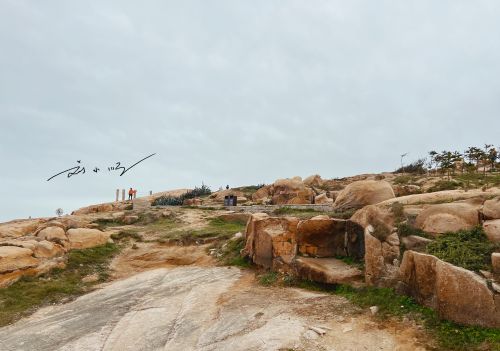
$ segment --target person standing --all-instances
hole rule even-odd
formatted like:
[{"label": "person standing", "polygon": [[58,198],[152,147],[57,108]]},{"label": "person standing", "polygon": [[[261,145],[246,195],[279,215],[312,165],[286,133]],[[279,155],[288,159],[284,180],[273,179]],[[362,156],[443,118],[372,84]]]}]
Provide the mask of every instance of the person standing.
[{"label": "person standing", "polygon": [[128,192],[129,197],[127,198],[130,200],[134,199],[133,198],[133,196],[134,192],[132,188],[130,188]]}]

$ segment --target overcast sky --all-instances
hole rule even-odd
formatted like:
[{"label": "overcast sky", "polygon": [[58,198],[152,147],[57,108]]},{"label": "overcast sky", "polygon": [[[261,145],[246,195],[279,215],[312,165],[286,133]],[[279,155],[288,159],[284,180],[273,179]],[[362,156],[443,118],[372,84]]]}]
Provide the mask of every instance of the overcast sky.
[{"label": "overcast sky", "polygon": [[[59,206],[68,212],[85,205],[113,200],[115,188],[137,187],[139,195],[174,188],[192,187],[204,182],[212,187],[268,183],[278,178],[319,174],[326,178],[393,170],[398,166],[400,153],[409,152],[408,160],[416,159],[432,149],[463,149],[471,144],[500,143],[500,1],[309,1],[236,0],[218,1],[44,1],[0,0],[0,137],[1,185],[0,220],[36,216],[51,216]],[[153,153],[157,153],[122,176],[106,169],[118,161],[127,166]],[[87,172],[68,178],[64,175],[45,181],[52,175],[75,166],[78,159]],[[91,172],[97,165],[101,172]]]}]

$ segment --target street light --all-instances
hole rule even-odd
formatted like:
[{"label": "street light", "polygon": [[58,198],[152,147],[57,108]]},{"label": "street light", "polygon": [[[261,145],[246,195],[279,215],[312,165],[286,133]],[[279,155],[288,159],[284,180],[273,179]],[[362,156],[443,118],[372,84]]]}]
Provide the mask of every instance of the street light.
[{"label": "street light", "polygon": [[408,152],[400,155],[401,157],[401,168],[403,173],[404,173],[403,166],[403,158],[408,155]]}]

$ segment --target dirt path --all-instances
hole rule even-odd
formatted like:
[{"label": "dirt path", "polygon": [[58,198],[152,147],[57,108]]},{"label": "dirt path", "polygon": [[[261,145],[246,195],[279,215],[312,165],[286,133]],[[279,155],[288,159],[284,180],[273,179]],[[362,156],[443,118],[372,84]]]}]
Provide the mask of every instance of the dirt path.
[{"label": "dirt path", "polygon": [[[252,273],[243,272],[236,268],[188,266],[184,267],[154,269],[117,281],[67,304],[43,308],[30,317],[0,329],[1,349],[6,351],[15,350],[162,350],[166,351],[175,350],[297,350],[421,350],[414,341],[414,329],[401,325],[398,330],[382,329],[365,314],[354,313],[355,309],[349,302],[340,297],[310,292],[297,289],[267,288],[256,285]],[[326,331],[326,335],[320,336],[309,328],[318,327]]]}]

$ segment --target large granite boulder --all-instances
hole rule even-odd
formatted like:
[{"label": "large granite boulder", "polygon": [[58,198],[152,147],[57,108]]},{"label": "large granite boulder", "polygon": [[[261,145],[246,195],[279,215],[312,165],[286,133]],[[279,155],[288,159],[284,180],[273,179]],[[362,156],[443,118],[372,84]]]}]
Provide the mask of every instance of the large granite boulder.
[{"label": "large granite boulder", "polygon": [[312,175],[304,179],[303,183],[308,186],[313,187],[322,187],[325,183],[321,176],[317,174],[316,175]]},{"label": "large granite boulder", "polygon": [[38,266],[39,260],[33,257],[33,251],[29,249],[21,247],[13,246],[0,246],[0,273],[6,273],[18,270]]},{"label": "large granite boulder", "polygon": [[254,263],[267,268],[271,268],[273,263],[273,258],[280,257],[286,260],[292,259],[296,253],[296,233],[299,220],[293,217],[270,217],[264,213],[252,214],[247,224],[246,231],[246,243],[242,253],[251,258]]},{"label": "large granite boulder", "polygon": [[476,206],[466,203],[447,203],[443,204],[430,205],[421,212],[420,212],[415,221],[415,226],[420,229],[426,232],[436,234],[440,234],[448,232],[454,232],[466,229],[470,229],[479,224],[479,213]]},{"label": "large granite boulder", "polygon": [[394,191],[389,183],[385,181],[365,180],[361,181],[357,181],[350,184],[340,192],[336,198],[334,205],[334,208],[339,211],[354,209],[359,209],[367,205],[376,204],[383,201],[391,199],[395,197]]},{"label": "large granite boulder", "polygon": [[353,286],[362,286],[363,274],[359,268],[347,264],[335,258],[318,258],[298,257],[293,263],[296,275],[303,279],[330,284],[345,284]]},{"label": "large granite boulder", "polygon": [[448,319],[461,324],[472,325],[478,325],[486,327],[500,327],[500,295],[489,288],[487,281],[475,273],[443,261],[434,256],[416,252],[409,250],[404,253],[399,276],[400,281],[399,290],[414,298],[420,303],[436,310],[442,318]]},{"label": "large granite boulder", "polygon": [[0,224],[0,238],[15,238],[25,236],[34,233],[39,225],[46,221],[42,219],[29,219],[27,220],[16,220]]},{"label": "large granite boulder", "polygon": [[483,228],[486,235],[490,241],[496,243],[500,243],[500,219],[496,219],[498,220],[489,220],[484,222],[483,224]]},{"label": "large granite boulder", "polygon": [[497,197],[489,200],[485,201],[483,205],[482,212],[485,218],[488,219],[500,219],[500,196]]},{"label": "large granite boulder", "polygon": [[97,229],[81,228],[75,229],[68,229],[67,234],[71,249],[82,249],[94,247],[99,246],[106,244],[110,236],[109,233],[105,233]]},{"label": "large granite boulder", "polygon": [[496,253],[492,253],[491,257],[492,265],[492,269],[495,274],[500,274],[500,252],[494,252]]},{"label": "large granite boulder", "polygon": [[400,251],[400,242],[397,233],[395,232],[383,238],[379,235],[375,235],[375,228],[369,224],[365,229],[364,239],[365,245],[365,253],[364,257],[365,263],[365,280],[367,284],[376,286],[387,287],[394,286],[396,279],[397,281]]},{"label": "large granite boulder", "polygon": [[252,195],[252,200],[256,202],[262,202],[260,203],[266,202],[271,198],[272,194],[272,185],[267,185],[260,188],[253,194]]},{"label": "large granite boulder", "polygon": [[328,197],[326,193],[322,193],[322,194],[316,196],[314,201],[316,205],[317,204],[333,204],[334,200],[333,199]]},{"label": "large granite boulder", "polygon": [[277,205],[290,204],[310,204],[312,201],[314,195],[315,195],[311,188],[310,188],[305,185],[300,177],[296,177],[289,179],[280,179],[276,180],[273,184],[272,197],[272,203]]},{"label": "large granite boulder", "polygon": [[58,226],[50,226],[52,227],[47,227],[43,229],[37,233],[37,237],[41,239],[58,243],[66,242],[69,238],[67,237],[64,229]]}]

